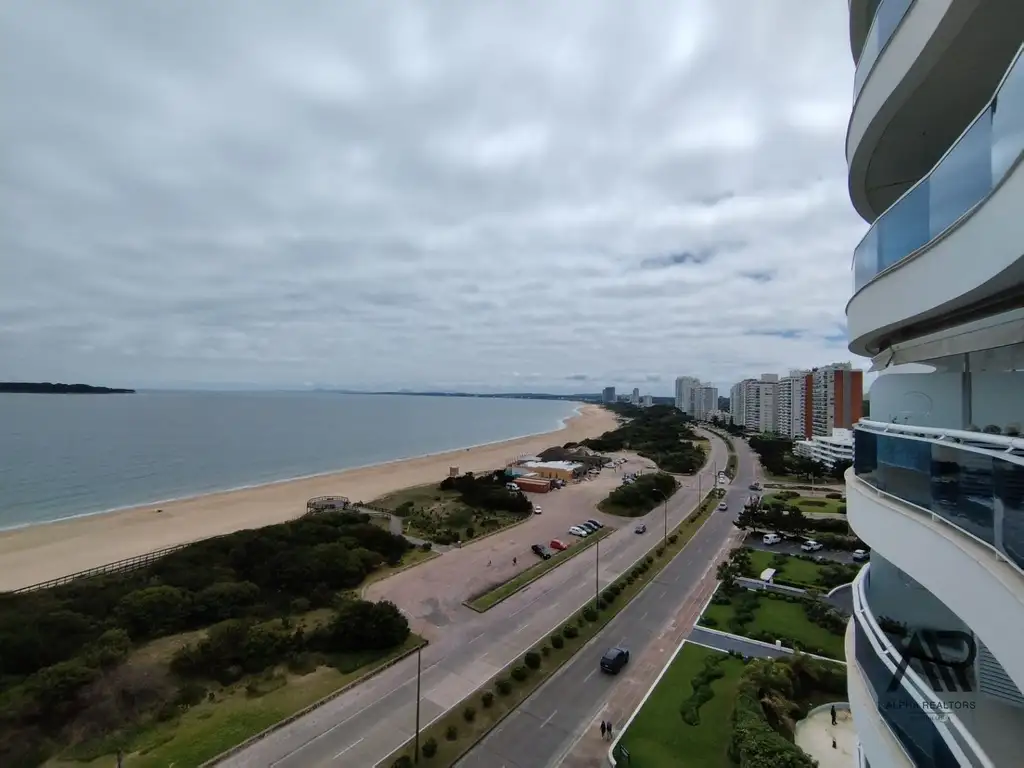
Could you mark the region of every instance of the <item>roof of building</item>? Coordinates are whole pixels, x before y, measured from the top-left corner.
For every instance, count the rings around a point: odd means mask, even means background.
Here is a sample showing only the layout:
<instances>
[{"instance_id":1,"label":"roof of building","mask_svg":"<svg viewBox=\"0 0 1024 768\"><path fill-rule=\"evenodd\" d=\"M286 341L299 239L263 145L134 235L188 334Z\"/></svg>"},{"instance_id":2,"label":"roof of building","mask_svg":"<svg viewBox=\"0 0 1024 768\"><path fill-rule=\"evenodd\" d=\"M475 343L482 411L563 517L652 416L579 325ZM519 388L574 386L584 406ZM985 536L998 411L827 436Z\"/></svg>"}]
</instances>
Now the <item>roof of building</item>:
<instances>
[{"instance_id":1,"label":"roof of building","mask_svg":"<svg viewBox=\"0 0 1024 768\"><path fill-rule=\"evenodd\" d=\"M538 469L557 469L571 471L581 468L583 465L577 462L563 461L525 461L522 466Z\"/></svg>"}]
</instances>

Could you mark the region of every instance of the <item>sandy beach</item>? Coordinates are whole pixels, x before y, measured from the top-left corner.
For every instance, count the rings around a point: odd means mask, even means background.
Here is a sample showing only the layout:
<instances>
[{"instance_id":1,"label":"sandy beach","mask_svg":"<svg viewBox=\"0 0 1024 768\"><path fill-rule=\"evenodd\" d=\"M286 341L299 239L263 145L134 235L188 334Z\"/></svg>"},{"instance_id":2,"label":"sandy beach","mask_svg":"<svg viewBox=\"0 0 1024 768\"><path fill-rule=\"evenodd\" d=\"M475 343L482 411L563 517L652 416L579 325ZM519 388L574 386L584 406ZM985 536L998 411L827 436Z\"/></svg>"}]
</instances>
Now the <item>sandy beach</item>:
<instances>
[{"instance_id":1,"label":"sandy beach","mask_svg":"<svg viewBox=\"0 0 1024 768\"><path fill-rule=\"evenodd\" d=\"M516 456L537 453L551 446L592 437L615 428L615 416L601 407L587 405L558 431L509 441L303 479L289 480L247 489L224 492L0 532L0 591L12 590L165 547L250 528L281 522L302 515L308 498L323 495L339 495L366 502L398 489L443 480L451 467L458 467L460 472L494 470Z\"/></svg>"}]
</instances>

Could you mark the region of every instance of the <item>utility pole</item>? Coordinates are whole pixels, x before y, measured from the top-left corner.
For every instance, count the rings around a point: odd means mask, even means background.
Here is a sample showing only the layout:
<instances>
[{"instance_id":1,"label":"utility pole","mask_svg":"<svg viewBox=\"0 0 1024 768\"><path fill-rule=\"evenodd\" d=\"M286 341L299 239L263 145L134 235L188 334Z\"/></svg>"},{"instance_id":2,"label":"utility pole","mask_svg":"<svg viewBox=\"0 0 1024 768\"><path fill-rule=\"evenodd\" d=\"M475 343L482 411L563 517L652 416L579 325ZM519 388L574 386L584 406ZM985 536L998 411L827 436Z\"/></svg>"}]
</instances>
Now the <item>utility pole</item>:
<instances>
[{"instance_id":1,"label":"utility pole","mask_svg":"<svg viewBox=\"0 0 1024 768\"><path fill-rule=\"evenodd\" d=\"M595 610L597 610L599 605L599 594L600 590L599 585L599 563L600 541L599 539L595 546Z\"/></svg>"},{"instance_id":2,"label":"utility pole","mask_svg":"<svg viewBox=\"0 0 1024 768\"><path fill-rule=\"evenodd\" d=\"M417 647L417 675L416 698L416 708L415 739L414 746L415 750L414 757L414 763L419 765L420 747L419 741L420 733L420 713L421 691L421 657L422 645Z\"/></svg>"},{"instance_id":3,"label":"utility pole","mask_svg":"<svg viewBox=\"0 0 1024 768\"><path fill-rule=\"evenodd\" d=\"M664 499L663 507L664 511L664 537L663 546L667 546L668 529L667 510L668 500L667 495Z\"/></svg>"}]
</instances>

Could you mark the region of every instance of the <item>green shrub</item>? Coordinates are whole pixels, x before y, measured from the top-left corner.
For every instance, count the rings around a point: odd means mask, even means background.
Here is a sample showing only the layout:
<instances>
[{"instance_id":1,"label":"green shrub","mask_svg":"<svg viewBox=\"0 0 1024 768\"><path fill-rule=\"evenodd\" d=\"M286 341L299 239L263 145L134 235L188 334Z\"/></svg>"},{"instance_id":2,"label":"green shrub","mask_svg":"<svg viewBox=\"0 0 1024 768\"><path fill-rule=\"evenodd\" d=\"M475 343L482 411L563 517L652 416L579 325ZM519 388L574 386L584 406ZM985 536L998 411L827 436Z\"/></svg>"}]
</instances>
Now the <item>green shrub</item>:
<instances>
[{"instance_id":1,"label":"green shrub","mask_svg":"<svg viewBox=\"0 0 1024 768\"><path fill-rule=\"evenodd\" d=\"M641 568L639 566L635 566L631 571L630 573L634 578L639 577L639 576L642 572Z\"/></svg>"},{"instance_id":2,"label":"green shrub","mask_svg":"<svg viewBox=\"0 0 1024 768\"><path fill-rule=\"evenodd\" d=\"M626 579L627 584L631 585L635 582L635 578L631 573Z\"/></svg>"},{"instance_id":3,"label":"green shrub","mask_svg":"<svg viewBox=\"0 0 1024 768\"><path fill-rule=\"evenodd\" d=\"M528 675L528 668L522 665L516 665L511 671L511 676L515 681L520 682L524 681Z\"/></svg>"},{"instance_id":4,"label":"green shrub","mask_svg":"<svg viewBox=\"0 0 1024 768\"><path fill-rule=\"evenodd\" d=\"M508 695L512 689L512 684L510 680L506 678L501 678L496 681L495 687L500 695Z\"/></svg>"},{"instance_id":5,"label":"green shrub","mask_svg":"<svg viewBox=\"0 0 1024 768\"><path fill-rule=\"evenodd\" d=\"M645 560L645 561L648 566L654 563L654 559L652 556L648 555Z\"/></svg>"},{"instance_id":6,"label":"green shrub","mask_svg":"<svg viewBox=\"0 0 1024 768\"><path fill-rule=\"evenodd\" d=\"M603 610L607 607L607 603L603 600L599 599L598 600L596 604L596 607L598 611Z\"/></svg>"},{"instance_id":7,"label":"green shrub","mask_svg":"<svg viewBox=\"0 0 1024 768\"><path fill-rule=\"evenodd\" d=\"M541 657L540 653L531 650L525 654L524 661L525 666L531 669L538 669L541 665Z\"/></svg>"},{"instance_id":8,"label":"green shrub","mask_svg":"<svg viewBox=\"0 0 1024 768\"><path fill-rule=\"evenodd\" d=\"M437 740L432 737L428 737L421 747L421 750L424 757L430 759L436 755L438 748Z\"/></svg>"},{"instance_id":9,"label":"green shrub","mask_svg":"<svg viewBox=\"0 0 1024 768\"><path fill-rule=\"evenodd\" d=\"M413 760L407 755L401 755L392 763L391 768L413 768Z\"/></svg>"},{"instance_id":10,"label":"green shrub","mask_svg":"<svg viewBox=\"0 0 1024 768\"><path fill-rule=\"evenodd\" d=\"M428 541L424 541L418 546L422 551L427 552L431 551L432 547L432 542Z\"/></svg>"},{"instance_id":11,"label":"green shrub","mask_svg":"<svg viewBox=\"0 0 1024 768\"><path fill-rule=\"evenodd\" d=\"M579 632L577 627L572 625L567 625L562 629L562 634L565 639L573 639L578 637Z\"/></svg>"},{"instance_id":12,"label":"green shrub","mask_svg":"<svg viewBox=\"0 0 1024 768\"><path fill-rule=\"evenodd\" d=\"M847 514L847 507L846 503L842 503L837 506L837 513L842 514Z\"/></svg>"},{"instance_id":13,"label":"green shrub","mask_svg":"<svg viewBox=\"0 0 1024 768\"><path fill-rule=\"evenodd\" d=\"M463 710L463 716L464 720L468 723L472 722L475 718L476 714L475 708L471 705L467 705Z\"/></svg>"},{"instance_id":14,"label":"green shrub","mask_svg":"<svg viewBox=\"0 0 1024 768\"><path fill-rule=\"evenodd\" d=\"M481 695L481 702L482 706L486 709L491 707L493 703L494 699L494 693L490 691L484 691Z\"/></svg>"},{"instance_id":15,"label":"green shrub","mask_svg":"<svg viewBox=\"0 0 1024 768\"><path fill-rule=\"evenodd\" d=\"M709 616L705 616L701 618L700 623L705 626L713 628L718 626L718 621L713 617Z\"/></svg>"},{"instance_id":16,"label":"green shrub","mask_svg":"<svg viewBox=\"0 0 1024 768\"><path fill-rule=\"evenodd\" d=\"M584 618L589 622L596 622L598 619L598 612L593 607L589 607L583 610L583 614Z\"/></svg>"},{"instance_id":17,"label":"green shrub","mask_svg":"<svg viewBox=\"0 0 1024 768\"><path fill-rule=\"evenodd\" d=\"M551 652L551 647L545 644L541 648L541 655L544 657L548 657Z\"/></svg>"},{"instance_id":18,"label":"green shrub","mask_svg":"<svg viewBox=\"0 0 1024 768\"><path fill-rule=\"evenodd\" d=\"M448 741L456 741L458 734L458 728L453 724L449 724L446 729L445 736Z\"/></svg>"},{"instance_id":19,"label":"green shrub","mask_svg":"<svg viewBox=\"0 0 1024 768\"><path fill-rule=\"evenodd\" d=\"M678 539L678 535L673 533L668 538L669 545L670 544L674 544L676 543Z\"/></svg>"},{"instance_id":20,"label":"green shrub","mask_svg":"<svg viewBox=\"0 0 1024 768\"><path fill-rule=\"evenodd\" d=\"M564 638L560 635L553 635L550 639L551 644L554 649L559 649L563 648L564 644Z\"/></svg>"},{"instance_id":21,"label":"green shrub","mask_svg":"<svg viewBox=\"0 0 1024 768\"><path fill-rule=\"evenodd\" d=\"M843 497L842 493L835 492L831 492L826 494L827 499L837 500L841 500Z\"/></svg>"},{"instance_id":22,"label":"green shrub","mask_svg":"<svg viewBox=\"0 0 1024 768\"><path fill-rule=\"evenodd\" d=\"M665 550L663 546L659 546L656 550L655 555L660 558L664 554Z\"/></svg>"}]
</instances>

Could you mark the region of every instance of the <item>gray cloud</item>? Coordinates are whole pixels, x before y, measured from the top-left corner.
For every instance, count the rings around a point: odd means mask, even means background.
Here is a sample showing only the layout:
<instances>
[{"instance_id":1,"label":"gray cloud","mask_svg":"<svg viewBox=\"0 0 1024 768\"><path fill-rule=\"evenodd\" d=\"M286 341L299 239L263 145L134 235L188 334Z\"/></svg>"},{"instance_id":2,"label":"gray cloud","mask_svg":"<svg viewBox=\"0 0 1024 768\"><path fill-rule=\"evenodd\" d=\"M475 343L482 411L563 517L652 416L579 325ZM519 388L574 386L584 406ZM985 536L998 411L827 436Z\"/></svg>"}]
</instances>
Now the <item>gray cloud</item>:
<instances>
[{"instance_id":1,"label":"gray cloud","mask_svg":"<svg viewBox=\"0 0 1024 768\"><path fill-rule=\"evenodd\" d=\"M142 386L230 381L290 387L308 381L346 386L416 386L473 381L482 387L567 386L577 371L595 383L661 386L683 372L725 384L755 372L828 362L844 355L843 310L850 291L850 253L865 229L847 201L843 145L852 75L843 5L767 0L757 14L740 0L593 6L567 3L308 3L299 15L289 7L226 0L214 4L57 1L0 5L0 143L0 363L3 378L89 381ZM793 330L792 337L753 335L759 327Z\"/></svg>"}]
</instances>

